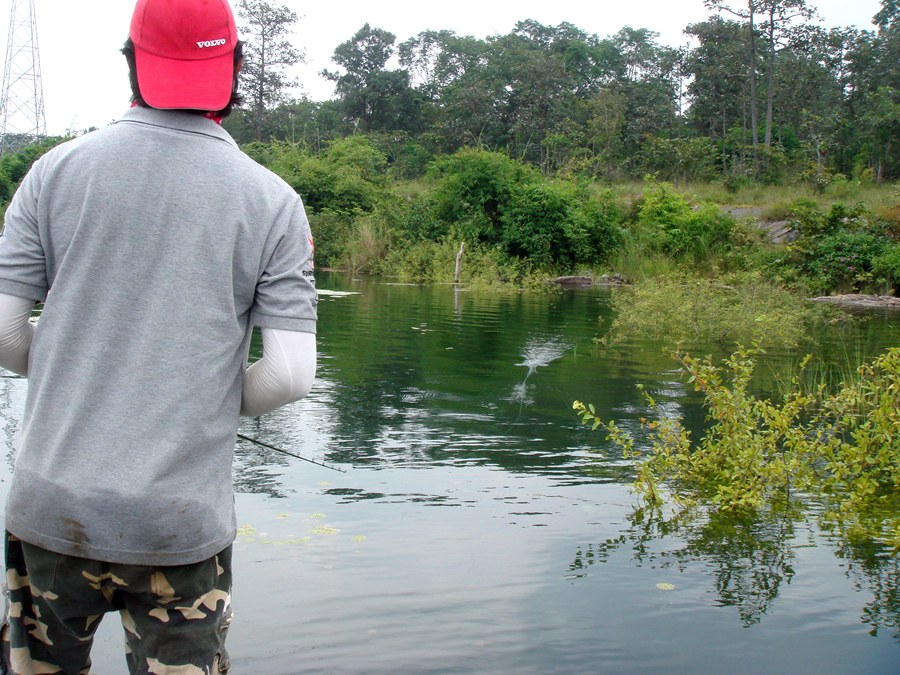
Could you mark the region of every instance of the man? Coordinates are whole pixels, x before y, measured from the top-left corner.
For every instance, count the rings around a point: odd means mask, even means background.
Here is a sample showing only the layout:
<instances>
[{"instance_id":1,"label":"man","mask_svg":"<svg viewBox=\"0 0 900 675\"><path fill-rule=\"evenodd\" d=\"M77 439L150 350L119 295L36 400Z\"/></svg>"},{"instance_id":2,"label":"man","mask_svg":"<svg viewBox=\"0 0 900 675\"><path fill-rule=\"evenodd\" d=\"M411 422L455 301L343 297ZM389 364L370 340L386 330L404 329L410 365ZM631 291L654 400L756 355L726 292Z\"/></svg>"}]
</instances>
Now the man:
<instances>
[{"instance_id":1,"label":"man","mask_svg":"<svg viewBox=\"0 0 900 675\"><path fill-rule=\"evenodd\" d=\"M284 182L246 157L216 121L236 102L241 49L228 0L137 0L125 53L131 66L135 105L116 124L53 148L33 166L7 210L0 245L0 365L29 377L28 394L6 514L8 625L4 629L5 666L15 673L88 673L93 634L103 613L119 610L126 633L126 659L132 673L210 673L228 670L222 642L230 611L230 553L236 530L230 469L239 414L255 416L306 395L314 378L316 303L312 272L312 240L301 200ZM252 326L262 329L262 359L245 368ZM35 328L28 320L36 300L44 305Z\"/></svg>"}]
</instances>

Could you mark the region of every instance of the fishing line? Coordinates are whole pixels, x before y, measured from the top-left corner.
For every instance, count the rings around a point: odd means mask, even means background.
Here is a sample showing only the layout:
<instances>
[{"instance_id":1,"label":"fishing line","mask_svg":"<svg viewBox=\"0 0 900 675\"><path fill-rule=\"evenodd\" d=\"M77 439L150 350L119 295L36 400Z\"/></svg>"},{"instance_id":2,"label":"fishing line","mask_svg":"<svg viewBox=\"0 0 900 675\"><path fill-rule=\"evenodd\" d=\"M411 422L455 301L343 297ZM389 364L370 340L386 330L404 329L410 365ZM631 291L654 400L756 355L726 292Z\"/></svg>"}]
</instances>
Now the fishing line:
<instances>
[{"instance_id":1,"label":"fishing line","mask_svg":"<svg viewBox=\"0 0 900 675\"><path fill-rule=\"evenodd\" d=\"M239 433L236 436L241 439L255 444L284 454L294 458L342 473L346 473L346 470L339 468L335 466L314 460L253 438Z\"/></svg>"}]
</instances>

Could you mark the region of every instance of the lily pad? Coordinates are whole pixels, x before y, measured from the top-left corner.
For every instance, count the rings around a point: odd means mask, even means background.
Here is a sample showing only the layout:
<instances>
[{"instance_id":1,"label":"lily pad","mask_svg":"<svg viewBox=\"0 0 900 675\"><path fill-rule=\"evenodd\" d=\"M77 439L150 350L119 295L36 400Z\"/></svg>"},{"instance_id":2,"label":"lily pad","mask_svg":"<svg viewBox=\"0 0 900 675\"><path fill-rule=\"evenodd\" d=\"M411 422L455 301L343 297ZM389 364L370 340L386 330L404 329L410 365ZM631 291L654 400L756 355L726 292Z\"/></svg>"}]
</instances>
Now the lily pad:
<instances>
[{"instance_id":1,"label":"lily pad","mask_svg":"<svg viewBox=\"0 0 900 675\"><path fill-rule=\"evenodd\" d=\"M312 529L312 533L317 535L330 536L336 535L339 531L338 529L333 527L327 526L318 526Z\"/></svg>"}]
</instances>

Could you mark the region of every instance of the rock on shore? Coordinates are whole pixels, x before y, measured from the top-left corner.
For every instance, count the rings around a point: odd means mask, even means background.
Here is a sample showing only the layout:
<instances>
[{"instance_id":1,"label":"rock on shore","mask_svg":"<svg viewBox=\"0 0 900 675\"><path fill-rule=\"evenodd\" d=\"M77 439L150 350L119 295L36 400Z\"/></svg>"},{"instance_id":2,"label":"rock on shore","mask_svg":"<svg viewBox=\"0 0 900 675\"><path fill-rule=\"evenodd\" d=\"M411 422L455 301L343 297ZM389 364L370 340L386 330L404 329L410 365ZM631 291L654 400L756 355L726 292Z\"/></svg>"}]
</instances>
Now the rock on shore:
<instances>
[{"instance_id":1,"label":"rock on shore","mask_svg":"<svg viewBox=\"0 0 900 675\"><path fill-rule=\"evenodd\" d=\"M596 280L589 276L561 276L549 281L562 286L591 286L595 284L600 285L622 285L627 283L627 279L616 273L609 275L605 274L601 276Z\"/></svg>"},{"instance_id":2,"label":"rock on shore","mask_svg":"<svg viewBox=\"0 0 900 675\"><path fill-rule=\"evenodd\" d=\"M896 309L900 310L900 298L889 296L857 294L842 294L844 295L826 296L822 296L810 299L814 302L822 302L864 308L883 308Z\"/></svg>"}]
</instances>

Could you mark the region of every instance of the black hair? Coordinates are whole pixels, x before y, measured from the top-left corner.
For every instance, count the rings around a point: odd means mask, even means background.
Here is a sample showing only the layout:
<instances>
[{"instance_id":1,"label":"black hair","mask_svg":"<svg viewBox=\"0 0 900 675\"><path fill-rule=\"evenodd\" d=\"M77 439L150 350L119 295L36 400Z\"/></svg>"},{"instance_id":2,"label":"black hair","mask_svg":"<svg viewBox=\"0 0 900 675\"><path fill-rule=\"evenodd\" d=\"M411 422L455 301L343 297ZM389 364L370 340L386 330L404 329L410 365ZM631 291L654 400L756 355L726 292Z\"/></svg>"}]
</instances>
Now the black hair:
<instances>
[{"instance_id":1,"label":"black hair","mask_svg":"<svg viewBox=\"0 0 900 675\"><path fill-rule=\"evenodd\" d=\"M244 99L238 91L239 65L243 58L243 41L238 40L234 50L234 77L232 87L231 97L225 108L217 111L191 110L186 111L202 114L213 112L216 116L224 118L228 116L234 108L242 104ZM137 77L134 42L129 37L120 51L125 55L129 70L129 80L132 92L131 101L139 106L146 107L153 107L146 103L141 95Z\"/></svg>"}]
</instances>

